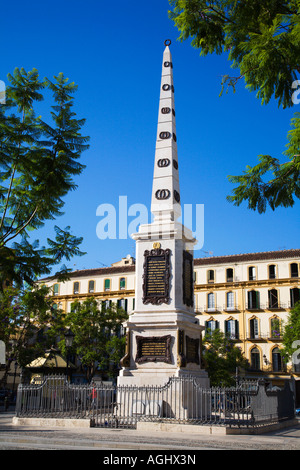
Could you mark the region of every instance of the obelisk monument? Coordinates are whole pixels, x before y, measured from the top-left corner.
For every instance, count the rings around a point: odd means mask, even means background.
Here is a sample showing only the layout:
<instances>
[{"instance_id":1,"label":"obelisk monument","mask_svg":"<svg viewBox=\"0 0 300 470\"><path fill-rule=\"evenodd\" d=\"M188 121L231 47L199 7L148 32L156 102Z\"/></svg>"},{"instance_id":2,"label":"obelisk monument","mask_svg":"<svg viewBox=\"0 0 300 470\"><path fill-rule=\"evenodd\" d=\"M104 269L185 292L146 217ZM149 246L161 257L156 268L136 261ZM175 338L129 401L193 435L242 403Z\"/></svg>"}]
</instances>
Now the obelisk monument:
<instances>
[{"instance_id":1,"label":"obelisk monument","mask_svg":"<svg viewBox=\"0 0 300 470\"><path fill-rule=\"evenodd\" d=\"M127 339L126 354L120 363L122 367L118 379L118 385L164 385L170 377L193 376L202 382L205 388L209 386L209 380L206 371L201 368L201 335L203 327L199 325L194 310L193 267L193 249L196 242L191 231L178 222L181 212L179 177L180 166L178 161L173 76L173 64L169 46L172 41L166 40L163 56L157 134L152 191L151 210L154 217L152 223L139 226L139 232L131 236L136 242L136 272L135 309L126 324Z\"/></svg>"}]
</instances>

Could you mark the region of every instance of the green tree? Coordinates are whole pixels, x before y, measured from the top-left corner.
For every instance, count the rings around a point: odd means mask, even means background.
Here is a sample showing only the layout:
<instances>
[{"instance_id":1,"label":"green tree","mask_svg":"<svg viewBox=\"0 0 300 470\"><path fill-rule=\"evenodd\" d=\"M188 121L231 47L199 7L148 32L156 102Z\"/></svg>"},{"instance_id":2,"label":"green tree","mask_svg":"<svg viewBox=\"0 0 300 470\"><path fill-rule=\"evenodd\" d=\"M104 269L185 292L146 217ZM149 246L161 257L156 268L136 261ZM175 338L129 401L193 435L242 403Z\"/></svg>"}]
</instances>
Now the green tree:
<instances>
[{"instance_id":1,"label":"green tree","mask_svg":"<svg viewBox=\"0 0 300 470\"><path fill-rule=\"evenodd\" d=\"M99 308L98 301L94 298L89 298L82 302L76 301L72 304L71 312L66 315L65 324L69 326L74 334L73 351L79 359L82 366L85 371L88 382L90 382L97 370L101 370L113 376L116 374L116 366L124 354L125 346L125 337L120 334L122 324L128 317L126 312L113 303L109 308ZM64 341L61 341L61 352L65 353Z\"/></svg>"},{"instance_id":2,"label":"green tree","mask_svg":"<svg viewBox=\"0 0 300 470\"><path fill-rule=\"evenodd\" d=\"M285 363L292 362L295 364L300 364L300 302L297 302L294 307L290 311L286 322L283 327L283 336L282 341L283 347L281 351L282 356Z\"/></svg>"},{"instance_id":3,"label":"green tree","mask_svg":"<svg viewBox=\"0 0 300 470\"><path fill-rule=\"evenodd\" d=\"M6 345L6 365L1 383L5 383L8 374L13 361L17 361L20 367L24 368L30 362L40 356L44 356L45 351L56 344L56 340L63 330L63 317L56 308L50 295L50 288L44 285L21 289L14 287L7 287L0 296L0 338Z\"/></svg>"},{"instance_id":4,"label":"green tree","mask_svg":"<svg viewBox=\"0 0 300 470\"><path fill-rule=\"evenodd\" d=\"M284 108L293 106L293 86L297 86L297 78L300 71L300 5L299 0L286 1L282 0L217 0L213 1L199 0L169 0L172 10L169 15L180 32L179 38L182 42L190 37L192 46L200 50L201 55L226 53L234 68L240 70L235 78L224 74L222 81L222 92L225 86L234 86L242 78L248 91L254 92L262 104L268 104L273 97L278 102L278 106ZM300 113L295 113L291 123L291 129L288 133L287 149L283 152L284 162L269 155L260 155L258 164L252 167L248 165L242 175L229 177L229 181L238 185L227 199L238 206L244 201L248 201L248 208L264 213L268 205L274 210L279 206L292 207L296 199L300 197Z\"/></svg>"},{"instance_id":5,"label":"green tree","mask_svg":"<svg viewBox=\"0 0 300 470\"><path fill-rule=\"evenodd\" d=\"M6 103L0 105L0 277L0 289L7 278L21 286L24 281L31 284L41 275L50 273L52 266L60 262L65 257L68 261L71 256L84 254L78 248L83 239L70 234L70 226L63 230L55 226L56 237L48 240L48 247L40 247L39 242L30 240L30 232L35 231L42 227L46 221L53 220L61 214L64 203L63 198L68 192L76 188L73 178L81 173L84 167L78 160L84 150L88 148L87 142L89 138L82 136L80 132L85 120L76 118L73 109L73 95L78 87L61 73L55 77L53 82L48 79L40 80L37 69L29 72L16 68L13 75L8 74L9 84L6 88ZM45 93L50 91L53 97L50 123L43 120L41 116L36 115L39 103L43 101ZM60 274L64 275L67 270L63 267Z\"/></svg>"},{"instance_id":6,"label":"green tree","mask_svg":"<svg viewBox=\"0 0 300 470\"><path fill-rule=\"evenodd\" d=\"M218 329L207 332L203 340L203 344L204 348L203 353L203 358L210 380L211 386L222 387L235 385L235 376L237 369L244 369L249 367L249 364L247 360L243 355L242 351L234 344L233 340Z\"/></svg>"}]
</instances>

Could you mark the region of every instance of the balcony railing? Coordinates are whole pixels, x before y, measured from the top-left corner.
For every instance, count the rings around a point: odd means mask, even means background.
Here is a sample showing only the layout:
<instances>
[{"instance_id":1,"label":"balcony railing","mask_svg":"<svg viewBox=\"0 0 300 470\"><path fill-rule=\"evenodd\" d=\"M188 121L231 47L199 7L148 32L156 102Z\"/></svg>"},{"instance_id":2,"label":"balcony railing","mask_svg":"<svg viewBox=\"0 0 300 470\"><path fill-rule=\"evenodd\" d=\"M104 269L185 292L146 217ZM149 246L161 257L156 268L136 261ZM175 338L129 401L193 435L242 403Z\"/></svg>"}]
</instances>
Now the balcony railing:
<instances>
[{"instance_id":1,"label":"balcony railing","mask_svg":"<svg viewBox=\"0 0 300 470\"><path fill-rule=\"evenodd\" d=\"M279 302L268 303L270 302L265 303L253 304L246 303L246 310L272 310L285 309L290 308L289 305L289 303L285 302L281 302L277 301Z\"/></svg>"},{"instance_id":2,"label":"balcony railing","mask_svg":"<svg viewBox=\"0 0 300 470\"><path fill-rule=\"evenodd\" d=\"M278 309L284 309L288 308L288 303L277 301L279 302L274 302L272 303L268 302L265 308L269 310Z\"/></svg>"},{"instance_id":3,"label":"balcony railing","mask_svg":"<svg viewBox=\"0 0 300 470\"><path fill-rule=\"evenodd\" d=\"M237 332L233 333L235 332L225 332L225 336L230 339L233 340L240 340L239 333Z\"/></svg>"},{"instance_id":4,"label":"balcony railing","mask_svg":"<svg viewBox=\"0 0 300 470\"><path fill-rule=\"evenodd\" d=\"M221 312L222 310L223 309L219 306L215 306L211 307L206 306L205 308L204 306L204 311L208 313L213 312L218 313L216 312Z\"/></svg>"},{"instance_id":5,"label":"balcony railing","mask_svg":"<svg viewBox=\"0 0 300 470\"><path fill-rule=\"evenodd\" d=\"M246 310L261 310L265 307L262 306L262 304L256 303L257 304L251 303L246 303Z\"/></svg>"},{"instance_id":6,"label":"balcony railing","mask_svg":"<svg viewBox=\"0 0 300 470\"><path fill-rule=\"evenodd\" d=\"M275 332L265 333L259 333L255 334L247 333L245 339L248 340L253 341L268 340L277 342L282 340L282 334L281 332L273 331Z\"/></svg>"},{"instance_id":7,"label":"balcony railing","mask_svg":"<svg viewBox=\"0 0 300 470\"><path fill-rule=\"evenodd\" d=\"M240 311L241 310L240 306L236 304L232 306L229 306L225 304L223 306L223 311L230 312L236 311Z\"/></svg>"},{"instance_id":8,"label":"balcony railing","mask_svg":"<svg viewBox=\"0 0 300 470\"><path fill-rule=\"evenodd\" d=\"M271 304L267 302L268 303L250 304L246 303L245 309L251 311L275 310L283 310L293 308L294 305L290 302L280 302ZM236 304L233 306L228 306L225 304L221 305L223 306L217 305L213 307L203 306L199 306L195 309L195 313L201 313L205 312L208 313L215 312L213 313L228 312L240 312L242 309L240 305Z\"/></svg>"}]
</instances>

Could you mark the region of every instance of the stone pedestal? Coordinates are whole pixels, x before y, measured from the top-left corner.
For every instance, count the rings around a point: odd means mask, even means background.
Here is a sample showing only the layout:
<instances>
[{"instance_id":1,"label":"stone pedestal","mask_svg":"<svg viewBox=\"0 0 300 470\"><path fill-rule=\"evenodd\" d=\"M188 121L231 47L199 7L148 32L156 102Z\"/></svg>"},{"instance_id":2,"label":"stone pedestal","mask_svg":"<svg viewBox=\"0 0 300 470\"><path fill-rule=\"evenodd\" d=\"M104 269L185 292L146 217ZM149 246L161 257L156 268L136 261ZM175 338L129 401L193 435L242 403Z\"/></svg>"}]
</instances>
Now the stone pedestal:
<instances>
[{"instance_id":1,"label":"stone pedestal","mask_svg":"<svg viewBox=\"0 0 300 470\"><path fill-rule=\"evenodd\" d=\"M118 385L161 386L165 384L171 376L178 377L192 375L203 381L203 387L209 387L209 381L206 371L201 368L201 336L203 328L196 319L193 302L193 259L190 248L195 242L190 231L186 229L179 223L164 225L160 225L160 239L155 236L152 224L141 226L139 233L132 235L136 242L136 308L125 325L127 332L127 345L126 354L122 361L122 369L119 374Z\"/></svg>"}]
</instances>

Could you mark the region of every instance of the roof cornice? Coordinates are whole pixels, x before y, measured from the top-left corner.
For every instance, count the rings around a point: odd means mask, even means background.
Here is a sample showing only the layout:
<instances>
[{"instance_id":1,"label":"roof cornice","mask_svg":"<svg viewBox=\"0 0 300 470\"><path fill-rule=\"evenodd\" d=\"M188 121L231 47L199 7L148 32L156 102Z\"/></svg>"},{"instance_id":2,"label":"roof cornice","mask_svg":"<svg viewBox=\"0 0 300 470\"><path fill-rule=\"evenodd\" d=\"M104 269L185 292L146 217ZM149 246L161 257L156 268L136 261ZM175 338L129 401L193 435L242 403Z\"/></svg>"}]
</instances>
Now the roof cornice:
<instances>
[{"instance_id":1,"label":"roof cornice","mask_svg":"<svg viewBox=\"0 0 300 470\"><path fill-rule=\"evenodd\" d=\"M260 261L264 261L280 259L291 259L299 257L300 259L300 249L290 249L286 250L263 252L229 255L212 257L196 258L194 260L194 266L200 266L224 264L232 264L240 262ZM135 265L131 265L129 266L121 266L97 268L73 271L69 274L70 278L79 277L94 277L98 275L104 275L123 274L135 272ZM57 279L54 274L53 276L41 279L39 281L48 281Z\"/></svg>"}]
</instances>

